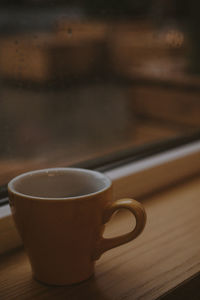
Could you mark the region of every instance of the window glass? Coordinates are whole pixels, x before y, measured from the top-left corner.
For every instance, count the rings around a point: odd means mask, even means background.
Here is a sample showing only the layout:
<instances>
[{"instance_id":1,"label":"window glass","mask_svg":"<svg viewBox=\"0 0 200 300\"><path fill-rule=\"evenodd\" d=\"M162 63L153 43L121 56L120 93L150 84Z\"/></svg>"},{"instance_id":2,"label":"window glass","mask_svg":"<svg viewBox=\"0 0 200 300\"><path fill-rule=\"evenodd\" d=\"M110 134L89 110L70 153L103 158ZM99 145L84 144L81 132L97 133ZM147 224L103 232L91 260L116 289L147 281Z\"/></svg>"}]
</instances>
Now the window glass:
<instances>
[{"instance_id":1,"label":"window glass","mask_svg":"<svg viewBox=\"0 0 200 300\"><path fill-rule=\"evenodd\" d=\"M125 1L101 0L70 1L30 0L12 1L5 0L0 2L0 151L0 185L7 183L13 176L27 170L47 167L64 166L99 157L129 148L145 146L198 131L200 126L200 36L199 1L177 1L152 0Z\"/></svg>"}]
</instances>

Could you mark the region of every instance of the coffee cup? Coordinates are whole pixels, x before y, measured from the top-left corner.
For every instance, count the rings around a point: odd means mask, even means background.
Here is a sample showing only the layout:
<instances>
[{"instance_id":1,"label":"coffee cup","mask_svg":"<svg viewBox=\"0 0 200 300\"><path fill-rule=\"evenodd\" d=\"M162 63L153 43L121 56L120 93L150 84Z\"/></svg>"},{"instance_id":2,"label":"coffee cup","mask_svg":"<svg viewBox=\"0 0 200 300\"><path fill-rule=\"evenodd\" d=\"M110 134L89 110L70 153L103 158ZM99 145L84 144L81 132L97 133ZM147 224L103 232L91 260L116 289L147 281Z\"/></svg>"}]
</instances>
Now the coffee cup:
<instances>
[{"instance_id":1,"label":"coffee cup","mask_svg":"<svg viewBox=\"0 0 200 300\"><path fill-rule=\"evenodd\" d=\"M144 208L139 202L128 198L114 201L111 180L106 176L99 172L84 169L74 168L53 168L49 169L38 170L25 173L16 177L9 182L8 187L10 205L16 226L24 244L24 246L29 258L34 278L45 283L55 285L67 285L77 283L87 279L93 275L94 271L95 261L100 258L101 254L108 250L128 242L136 238L142 231L145 225L146 219L146 214ZM128 209L134 216L136 220L135 228L131 232L112 238L104 238L103 235L105 225L109 220L114 212L122 208Z\"/></svg>"}]
</instances>

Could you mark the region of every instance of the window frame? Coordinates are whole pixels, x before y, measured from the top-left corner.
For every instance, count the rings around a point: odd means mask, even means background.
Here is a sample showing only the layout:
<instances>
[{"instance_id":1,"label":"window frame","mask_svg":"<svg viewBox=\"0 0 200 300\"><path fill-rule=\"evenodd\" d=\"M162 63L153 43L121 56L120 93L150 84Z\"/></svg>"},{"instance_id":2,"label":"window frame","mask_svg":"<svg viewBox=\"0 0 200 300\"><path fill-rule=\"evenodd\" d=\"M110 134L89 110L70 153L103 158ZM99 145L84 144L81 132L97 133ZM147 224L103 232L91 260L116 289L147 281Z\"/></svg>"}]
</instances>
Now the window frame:
<instances>
[{"instance_id":1,"label":"window frame","mask_svg":"<svg viewBox=\"0 0 200 300\"><path fill-rule=\"evenodd\" d=\"M150 157L146 157L139 160L125 163L116 164L108 167L104 166L95 169L103 172L110 177L113 183L114 193L114 198L129 197L133 197L140 201L142 201L148 195L166 187L177 183L200 173L200 140L199 140L168 150L155 154ZM0 254L7 252L22 245L21 240L15 228L8 203L0 207Z\"/></svg>"},{"instance_id":2,"label":"window frame","mask_svg":"<svg viewBox=\"0 0 200 300\"><path fill-rule=\"evenodd\" d=\"M123 166L129 163L137 162L143 160L147 158L148 159L155 155L165 153L166 151L170 151L178 147L186 145L196 141L200 140L200 131L198 130L191 134L182 135L168 139L157 142L145 144L141 146L130 148L96 158L76 163L78 164L69 165L68 167L72 167L85 168L99 171L104 172ZM4 205L8 204L8 198L7 185L0 185L0 207Z\"/></svg>"}]
</instances>

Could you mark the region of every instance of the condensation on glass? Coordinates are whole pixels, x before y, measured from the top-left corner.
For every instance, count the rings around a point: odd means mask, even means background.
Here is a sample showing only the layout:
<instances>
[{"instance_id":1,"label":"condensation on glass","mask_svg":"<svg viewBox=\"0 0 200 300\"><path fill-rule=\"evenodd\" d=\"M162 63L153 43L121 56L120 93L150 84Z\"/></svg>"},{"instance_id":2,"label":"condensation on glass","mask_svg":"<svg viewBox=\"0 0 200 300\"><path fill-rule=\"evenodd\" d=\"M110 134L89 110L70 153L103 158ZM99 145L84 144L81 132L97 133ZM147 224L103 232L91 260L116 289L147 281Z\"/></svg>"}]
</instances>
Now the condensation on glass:
<instances>
[{"instance_id":1,"label":"condensation on glass","mask_svg":"<svg viewBox=\"0 0 200 300\"><path fill-rule=\"evenodd\" d=\"M4 184L15 175L26 170L58 166L65 166L125 149L154 143L199 130L200 122L200 103L199 99L200 87L200 65L199 61L200 45L200 20L198 15L199 7L198 1L148 1L108 1L92 0L80 1L68 1L28 0L17 1L1 1L0 6L0 152L0 184Z\"/></svg>"}]
</instances>

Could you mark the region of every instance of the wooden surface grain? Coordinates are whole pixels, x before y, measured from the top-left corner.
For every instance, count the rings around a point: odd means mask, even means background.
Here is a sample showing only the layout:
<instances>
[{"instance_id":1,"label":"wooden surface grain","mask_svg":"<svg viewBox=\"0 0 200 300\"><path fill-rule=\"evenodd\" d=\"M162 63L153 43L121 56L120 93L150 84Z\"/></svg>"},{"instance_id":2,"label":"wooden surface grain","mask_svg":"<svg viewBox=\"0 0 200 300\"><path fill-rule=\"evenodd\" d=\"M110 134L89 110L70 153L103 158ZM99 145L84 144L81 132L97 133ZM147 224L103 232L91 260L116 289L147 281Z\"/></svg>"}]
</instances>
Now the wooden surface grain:
<instances>
[{"instance_id":1,"label":"wooden surface grain","mask_svg":"<svg viewBox=\"0 0 200 300\"><path fill-rule=\"evenodd\" d=\"M97 263L95 276L89 280L80 284L67 287L54 287L44 285L32 279L31 272L27 257L21 248L8 254L1 256L0 261L0 300L25 299L65 299L69 300L80 299L93 299L110 300L125 299L129 300L140 299L148 300L155 299L159 297L193 275L200 271L200 177L198 177L150 197L143 202L146 209L148 218L146 228L142 235L134 241L128 244L109 251L103 255ZM107 225L105 236L114 236L130 229L132 225L132 219L128 212L123 211L115 216L111 222Z\"/></svg>"}]
</instances>

